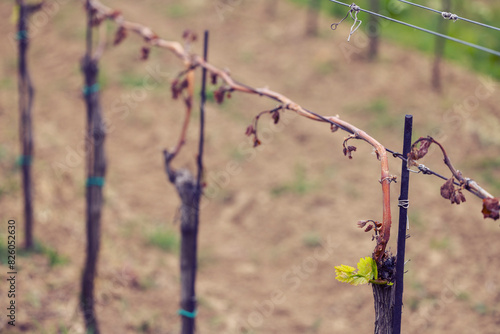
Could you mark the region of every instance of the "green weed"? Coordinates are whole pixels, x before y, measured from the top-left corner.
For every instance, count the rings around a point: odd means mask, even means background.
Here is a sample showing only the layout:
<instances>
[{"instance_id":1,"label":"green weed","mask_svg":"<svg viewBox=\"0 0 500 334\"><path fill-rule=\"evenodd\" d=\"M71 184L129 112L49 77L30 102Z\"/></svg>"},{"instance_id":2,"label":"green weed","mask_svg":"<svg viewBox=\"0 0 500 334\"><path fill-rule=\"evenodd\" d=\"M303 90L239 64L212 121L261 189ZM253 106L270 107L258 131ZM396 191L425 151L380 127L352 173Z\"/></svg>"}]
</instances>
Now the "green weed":
<instances>
[{"instance_id":1,"label":"green weed","mask_svg":"<svg viewBox=\"0 0 500 334\"><path fill-rule=\"evenodd\" d=\"M303 241L304 246L311 248L313 248L321 246L321 237L318 233L314 232L309 232L303 236L302 243Z\"/></svg>"},{"instance_id":2,"label":"green weed","mask_svg":"<svg viewBox=\"0 0 500 334\"><path fill-rule=\"evenodd\" d=\"M317 182L311 181L308 177L305 167L301 165L297 165L295 169L295 175L293 180L282 185L275 187L271 189L271 194L274 196L279 196L286 193L291 193L300 195L304 195L308 193L317 187Z\"/></svg>"},{"instance_id":3,"label":"green weed","mask_svg":"<svg viewBox=\"0 0 500 334\"><path fill-rule=\"evenodd\" d=\"M188 10L187 10L185 5L175 4L168 6L167 11L167 17L170 18L180 18L184 17L188 14Z\"/></svg>"},{"instance_id":4,"label":"green weed","mask_svg":"<svg viewBox=\"0 0 500 334\"><path fill-rule=\"evenodd\" d=\"M70 262L69 258L63 255L59 254L59 252L53 248L45 245L39 241L35 240L33 249L29 250L22 249L17 253L21 256L29 256L32 254L40 254L46 256L49 262L49 267L53 267L66 264Z\"/></svg>"},{"instance_id":5,"label":"green weed","mask_svg":"<svg viewBox=\"0 0 500 334\"><path fill-rule=\"evenodd\" d=\"M167 228L163 227L158 227L152 232L147 236L148 242L151 245L159 248L168 253L175 253L178 251L180 243L178 235L173 231Z\"/></svg>"}]
</instances>

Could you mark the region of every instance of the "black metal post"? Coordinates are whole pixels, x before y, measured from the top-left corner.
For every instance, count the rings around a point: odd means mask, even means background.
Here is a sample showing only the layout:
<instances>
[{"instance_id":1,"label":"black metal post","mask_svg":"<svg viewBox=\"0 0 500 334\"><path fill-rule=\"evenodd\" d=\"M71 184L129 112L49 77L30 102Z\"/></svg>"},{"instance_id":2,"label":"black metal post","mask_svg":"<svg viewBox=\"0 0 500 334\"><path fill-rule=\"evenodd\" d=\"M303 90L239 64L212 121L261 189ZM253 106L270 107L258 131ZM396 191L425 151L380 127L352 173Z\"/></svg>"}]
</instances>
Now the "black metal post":
<instances>
[{"instance_id":1,"label":"black metal post","mask_svg":"<svg viewBox=\"0 0 500 334\"><path fill-rule=\"evenodd\" d=\"M400 209L399 220L397 251L396 273L395 300L393 311L393 334L401 334L402 305L404 282L405 245L406 247L408 217L407 219L409 184L409 173L406 159L402 161L401 184L401 191L399 199L399 205ZM405 117L403 157L407 158L411 148L412 130L413 115L406 115Z\"/></svg>"}]
</instances>

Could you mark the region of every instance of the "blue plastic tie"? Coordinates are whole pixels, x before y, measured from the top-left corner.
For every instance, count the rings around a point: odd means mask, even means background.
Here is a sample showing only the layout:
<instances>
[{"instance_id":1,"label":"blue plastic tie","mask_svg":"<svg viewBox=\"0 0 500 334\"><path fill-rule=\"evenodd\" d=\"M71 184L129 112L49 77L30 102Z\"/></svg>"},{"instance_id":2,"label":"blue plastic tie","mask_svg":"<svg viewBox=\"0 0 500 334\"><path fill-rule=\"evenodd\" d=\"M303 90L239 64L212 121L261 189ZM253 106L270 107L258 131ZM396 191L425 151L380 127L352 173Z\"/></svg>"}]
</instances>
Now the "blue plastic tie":
<instances>
[{"instance_id":1,"label":"blue plastic tie","mask_svg":"<svg viewBox=\"0 0 500 334\"><path fill-rule=\"evenodd\" d=\"M91 86L84 86L83 90L83 94L86 96L91 95L89 94L95 93L99 91L100 87L98 83L96 83Z\"/></svg>"},{"instance_id":2,"label":"blue plastic tie","mask_svg":"<svg viewBox=\"0 0 500 334\"><path fill-rule=\"evenodd\" d=\"M32 161L32 156L23 155L19 156L19 157L17 161L17 165L20 166L26 166L31 165Z\"/></svg>"},{"instance_id":3,"label":"blue plastic tie","mask_svg":"<svg viewBox=\"0 0 500 334\"><path fill-rule=\"evenodd\" d=\"M104 186L105 181L104 177L89 177L86 183L87 187L93 186L97 186L102 187Z\"/></svg>"},{"instance_id":4,"label":"blue plastic tie","mask_svg":"<svg viewBox=\"0 0 500 334\"><path fill-rule=\"evenodd\" d=\"M195 318L197 315L197 310L196 310L192 312L187 311L183 309L179 309L178 312L179 315L189 318Z\"/></svg>"},{"instance_id":5,"label":"blue plastic tie","mask_svg":"<svg viewBox=\"0 0 500 334\"><path fill-rule=\"evenodd\" d=\"M25 30L19 30L16 35L16 39L19 40L28 39L28 32Z\"/></svg>"}]
</instances>

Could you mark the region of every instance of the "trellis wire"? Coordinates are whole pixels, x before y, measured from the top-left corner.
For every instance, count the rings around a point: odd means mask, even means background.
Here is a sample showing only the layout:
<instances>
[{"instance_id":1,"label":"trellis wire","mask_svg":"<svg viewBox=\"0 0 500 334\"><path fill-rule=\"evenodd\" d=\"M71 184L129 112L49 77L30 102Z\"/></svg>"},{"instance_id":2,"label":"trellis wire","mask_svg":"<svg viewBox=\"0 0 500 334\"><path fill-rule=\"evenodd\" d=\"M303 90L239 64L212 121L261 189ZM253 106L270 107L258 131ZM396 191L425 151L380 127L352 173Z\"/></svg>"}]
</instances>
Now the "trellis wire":
<instances>
[{"instance_id":1,"label":"trellis wire","mask_svg":"<svg viewBox=\"0 0 500 334\"><path fill-rule=\"evenodd\" d=\"M486 24L472 20L461 17L457 15L452 19L455 20L460 20L474 24L487 28L495 30L500 31L500 28ZM424 9L437 13L441 15L446 12L441 11L422 5L414 3L404 0L398 0L398 1L411 5Z\"/></svg>"},{"instance_id":2,"label":"trellis wire","mask_svg":"<svg viewBox=\"0 0 500 334\"><path fill-rule=\"evenodd\" d=\"M360 8L358 10L387 20L422 31L427 33L447 39L482 51L495 55L500 57L500 52L495 50L491 49L456 38L446 35L424 28L408 23L388 17L365 9ZM349 7L351 5L335 0L329 0L329 1Z\"/></svg>"}]
</instances>

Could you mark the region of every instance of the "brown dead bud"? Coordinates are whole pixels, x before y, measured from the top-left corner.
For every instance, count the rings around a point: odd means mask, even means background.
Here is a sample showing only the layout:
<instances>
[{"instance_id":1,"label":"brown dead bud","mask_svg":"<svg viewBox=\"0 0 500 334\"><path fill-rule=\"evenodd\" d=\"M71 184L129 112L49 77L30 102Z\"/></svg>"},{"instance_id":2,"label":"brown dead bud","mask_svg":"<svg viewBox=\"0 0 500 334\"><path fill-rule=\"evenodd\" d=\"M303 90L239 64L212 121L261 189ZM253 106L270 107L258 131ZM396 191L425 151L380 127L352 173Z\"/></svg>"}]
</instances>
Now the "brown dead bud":
<instances>
[{"instance_id":1,"label":"brown dead bud","mask_svg":"<svg viewBox=\"0 0 500 334\"><path fill-rule=\"evenodd\" d=\"M272 113L272 117L274 121L274 124L277 124L278 123L280 119L280 115L279 111L275 110L277 111L275 111Z\"/></svg>"},{"instance_id":2,"label":"brown dead bud","mask_svg":"<svg viewBox=\"0 0 500 334\"><path fill-rule=\"evenodd\" d=\"M256 137L254 140L254 146L252 147L256 147L260 145L261 145L261 141Z\"/></svg>"},{"instance_id":3,"label":"brown dead bud","mask_svg":"<svg viewBox=\"0 0 500 334\"><path fill-rule=\"evenodd\" d=\"M454 182L454 178L452 176L451 178L447 180L445 184L441 187L441 194L443 198L451 200L451 204L461 204L462 202L466 202L466 199L461 190L463 189L459 188L455 188Z\"/></svg>"},{"instance_id":4,"label":"brown dead bud","mask_svg":"<svg viewBox=\"0 0 500 334\"><path fill-rule=\"evenodd\" d=\"M151 49L148 47L142 47L141 50L141 55L140 59L142 60L146 60L150 57L149 56Z\"/></svg>"},{"instance_id":5,"label":"brown dead bud","mask_svg":"<svg viewBox=\"0 0 500 334\"><path fill-rule=\"evenodd\" d=\"M226 92L225 88L221 86L220 88L214 91L214 97L216 101L218 104L222 104L224 101L225 94Z\"/></svg>"},{"instance_id":6,"label":"brown dead bud","mask_svg":"<svg viewBox=\"0 0 500 334\"><path fill-rule=\"evenodd\" d=\"M186 29L183 33L182 38L187 42L193 42L197 40L197 35L192 30L188 29Z\"/></svg>"},{"instance_id":7,"label":"brown dead bud","mask_svg":"<svg viewBox=\"0 0 500 334\"><path fill-rule=\"evenodd\" d=\"M115 34L113 45L115 46L121 43L127 36L127 30L122 26L120 26L117 30Z\"/></svg>"},{"instance_id":8,"label":"brown dead bud","mask_svg":"<svg viewBox=\"0 0 500 334\"><path fill-rule=\"evenodd\" d=\"M354 152L358 149L356 147L352 146L346 146L348 147L344 147L343 151L344 155L349 157L349 159L352 159L352 152Z\"/></svg>"},{"instance_id":9,"label":"brown dead bud","mask_svg":"<svg viewBox=\"0 0 500 334\"><path fill-rule=\"evenodd\" d=\"M185 98L184 101L187 108L190 109L192 108L192 98L193 97L189 96Z\"/></svg>"},{"instance_id":10,"label":"brown dead bud","mask_svg":"<svg viewBox=\"0 0 500 334\"><path fill-rule=\"evenodd\" d=\"M373 229L374 226L372 225L368 225L364 231L367 232L368 232Z\"/></svg>"},{"instance_id":11,"label":"brown dead bud","mask_svg":"<svg viewBox=\"0 0 500 334\"><path fill-rule=\"evenodd\" d=\"M154 41L152 40L157 40L159 38L157 34L153 32L151 36L147 35L146 35L143 37L144 41L149 42Z\"/></svg>"},{"instance_id":12,"label":"brown dead bud","mask_svg":"<svg viewBox=\"0 0 500 334\"><path fill-rule=\"evenodd\" d=\"M249 125L246 130L245 134L248 136L249 136L256 133L256 132L253 125Z\"/></svg>"},{"instance_id":13,"label":"brown dead bud","mask_svg":"<svg viewBox=\"0 0 500 334\"><path fill-rule=\"evenodd\" d=\"M177 99L180 94L180 91L178 85L178 79L174 79L172 82L171 87L172 97L174 100Z\"/></svg>"},{"instance_id":14,"label":"brown dead bud","mask_svg":"<svg viewBox=\"0 0 500 334\"><path fill-rule=\"evenodd\" d=\"M339 128L337 125L333 124L331 124L331 132L336 132Z\"/></svg>"},{"instance_id":15,"label":"brown dead bud","mask_svg":"<svg viewBox=\"0 0 500 334\"><path fill-rule=\"evenodd\" d=\"M189 83L187 78L185 78L182 82L180 86L181 91L185 89L189 86Z\"/></svg>"},{"instance_id":16,"label":"brown dead bud","mask_svg":"<svg viewBox=\"0 0 500 334\"><path fill-rule=\"evenodd\" d=\"M365 225L369 222L365 220L366 221L358 221L357 226L358 224L358 228L362 228L366 226Z\"/></svg>"},{"instance_id":17,"label":"brown dead bud","mask_svg":"<svg viewBox=\"0 0 500 334\"><path fill-rule=\"evenodd\" d=\"M485 198L487 199L483 199L483 208L482 212L483 214L485 219L487 218L491 218L497 221L500 217L500 206L499 199L495 198Z\"/></svg>"},{"instance_id":18,"label":"brown dead bud","mask_svg":"<svg viewBox=\"0 0 500 334\"><path fill-rule=\"evenodd\" d=\"M114 11L110 14L108 16L109 18L114 19L115 19L121 15L121 12L117 10Z\"/></svg>"},{"instance_id":19,"label":"brown dead bud","mask_svg":"<svg viewBox=\"0 0 500 334\"><path fill-rule=\"evenodd\" d=\"M443 186L441 188L441 196L446 199L451 199L452 196L455 190L453 182L454 180L452 176L451 178L447 180Z\"/></svg>"},{"instance_id":20,"label":"brown dead bud","mask_svg":"<svg viewBox=\"0 0 500 334\"><path fill-rule=\"evenodd\" d=\"M216 85L217 83L218 75L216 73L212 72L210 74L211 79L211 83L212 85Z\"/></svg>"},{"instance_id":21,"label":"brown dead bud","mask_svg":"<svg viewBox=\"0 0 500 334\"><path fill-rule=\"evenodd\" d=\"M104 18L103 16L97 15L93 15L91 21L91 26L93 27L97 27L103 22Z\"/></svg>"}]
</instances>

